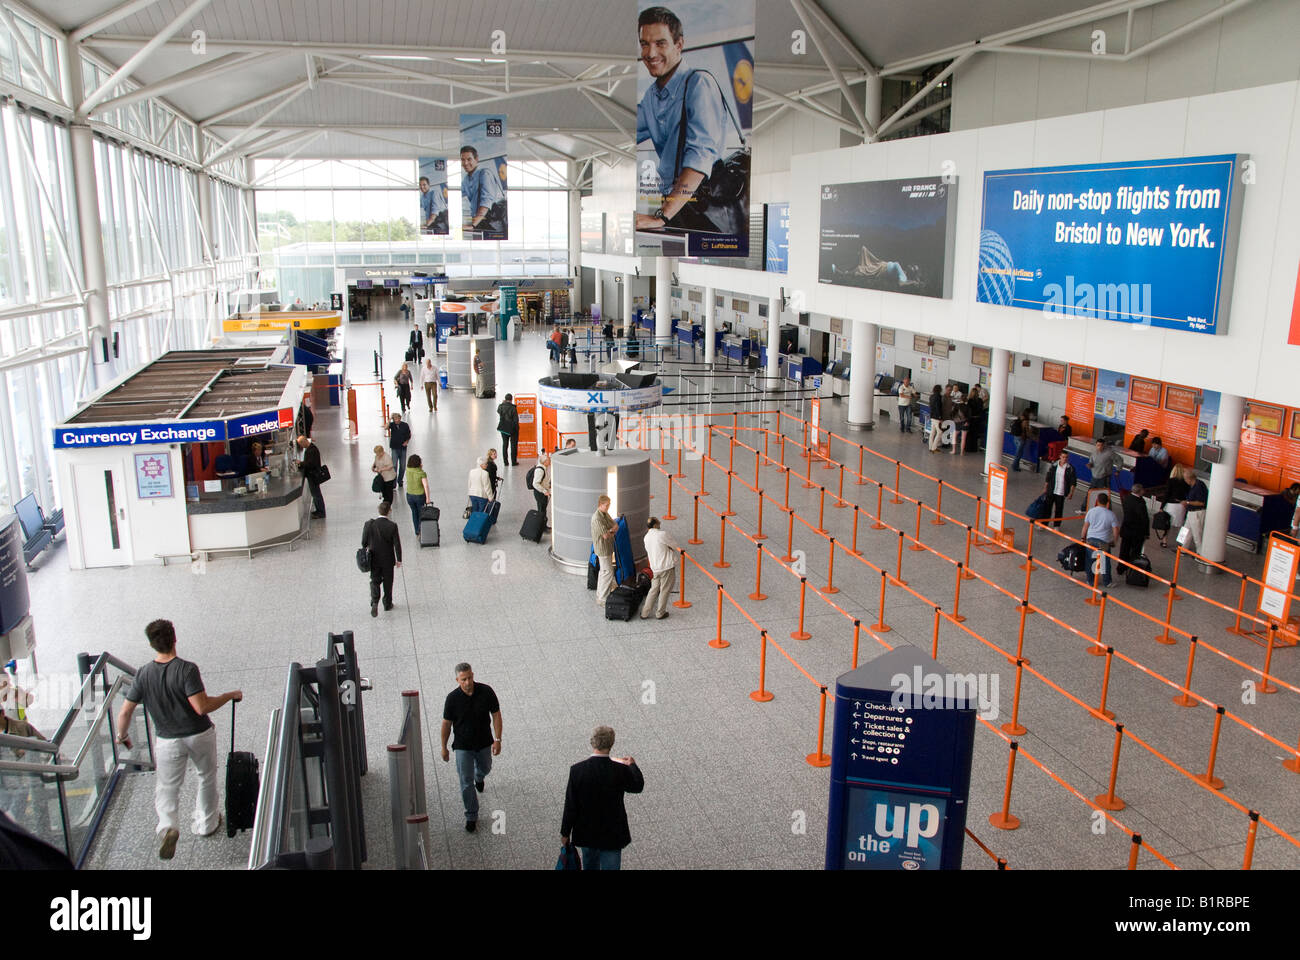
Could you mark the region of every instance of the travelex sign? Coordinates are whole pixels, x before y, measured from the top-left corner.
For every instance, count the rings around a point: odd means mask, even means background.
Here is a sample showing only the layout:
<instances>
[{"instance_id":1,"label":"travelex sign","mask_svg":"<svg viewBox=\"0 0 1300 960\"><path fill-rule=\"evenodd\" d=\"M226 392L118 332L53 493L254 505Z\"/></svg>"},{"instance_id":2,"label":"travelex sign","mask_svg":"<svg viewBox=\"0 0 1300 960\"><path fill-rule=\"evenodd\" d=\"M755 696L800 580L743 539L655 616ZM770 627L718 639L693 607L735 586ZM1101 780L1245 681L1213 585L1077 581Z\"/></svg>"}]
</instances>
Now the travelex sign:
<instances>
[{"instance_id":1,"label":"travelex sign","mask_svg":"<svg viewBox=\"0 0 1300 960\"><path fill-rule=\"evenodd\" d=\"M1242 157L1232 154L1144 161L998 170L985 172L976 300L986 303L1037 310L1050 314L1113 320L1169 329L1213 334L1223 332L1230 303L1243 191L1236 178Z\"/></svg>"},{"instance_id":2,"label":"travelex sign","mask_svg":"<svg viewBox=\"0 0 1300 960\"><path fill-rule=\"evenodd\" d=\"M657 383L652 386L639 388L620 387L615 389L563 388L539 384L538 397L544 408L581 413L623 413L646 409L662 405L662 386Z\"/></svg>"},{"instance_id":3,"label":"travelex sign","mask_svg":"<svg viewBox=\"0 0 1300 960\"><path fill-rule=\"evenodd\" d=\"M293 425L293 411L289 408L261 412L232 420L184 421L168 423L114 424L87 426L64 426L56 428L53 433L53 447L68 449L116 446L155 445L163 444L220 442L268 433Z\"/></svg>"}]
</instances>

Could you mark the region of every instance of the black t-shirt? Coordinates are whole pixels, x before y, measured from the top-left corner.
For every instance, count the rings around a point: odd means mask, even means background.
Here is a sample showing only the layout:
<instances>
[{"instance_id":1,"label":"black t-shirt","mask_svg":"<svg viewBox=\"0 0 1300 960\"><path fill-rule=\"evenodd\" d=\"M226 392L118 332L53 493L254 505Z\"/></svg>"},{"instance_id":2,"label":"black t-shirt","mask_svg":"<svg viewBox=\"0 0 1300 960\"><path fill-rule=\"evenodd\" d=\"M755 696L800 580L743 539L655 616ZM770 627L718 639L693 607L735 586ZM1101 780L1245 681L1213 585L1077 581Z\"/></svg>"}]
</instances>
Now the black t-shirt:
<instances>
[{"instance_id":1,"label":"black t-shirt","mask_svg":"<svg viewBox=\"0 0 1300 960\"><path fill-rule=\"evenodd\" d=\"M1191 487L1186 496L1186 500L1200 502L1199 506L1189 505L1187 509L1191 512L1203 511L1208 497L1208 490L1204 482L1198 479Z\"/></svg>"},{"instance_id":2,"label":"black t-shirt","mask_svg":"<svg viewBox=\"0 0 1300 960\"><path fill-rule=\"evenodd\" d=\"M151 661L140 668L126 696L127 700L144 705L154 725L158 737L170 739L189 737L203 732L213 726L209 717L198 715L187 698L205 690L197 664L176 657L165 663Z\"/></svg>"},{"instance_id":3,"label":"black t-shirt","mask_svg":"<svg viewBox=\"0 0 1300 960\"><path fill-rule=\"evenodd\" d=\"M452 750L479 750L490 746L493 742L491 715L500 711L498 699L491 687L482 683L475 683L473 696L468 696L458 687L448 694L445 702L443 719L451 722L454 736Z\"/></svg>"}]
</instances>

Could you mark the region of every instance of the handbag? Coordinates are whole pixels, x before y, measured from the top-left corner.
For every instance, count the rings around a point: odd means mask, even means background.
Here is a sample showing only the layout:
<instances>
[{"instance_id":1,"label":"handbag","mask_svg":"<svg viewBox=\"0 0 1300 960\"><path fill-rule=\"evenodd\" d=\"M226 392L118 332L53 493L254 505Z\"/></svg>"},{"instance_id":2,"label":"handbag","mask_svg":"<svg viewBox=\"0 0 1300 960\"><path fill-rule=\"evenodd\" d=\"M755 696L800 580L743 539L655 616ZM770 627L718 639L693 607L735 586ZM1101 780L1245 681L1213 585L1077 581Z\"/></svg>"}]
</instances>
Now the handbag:
<instances>
[{"instance_id":1,"label":"handbag","mask_svg":"<svg viewBox=\"0 0 1300 960\"><path fill-rule=\"evenodd\" d=\"M696 189L689 204L697 214L703 214L712 209L738 207L740 213L746 213L750 178L750 148L725 96L715 77L707 70L694 70L687 76L684 87L675 172L680 177L686 145L687 109L689 98L689 83L699 73L705 73L716 85L726 111L742 141L741 148L715 162L707 177Z\"/></svg>"},{"instance_id":2,"label":"handbag","mask_svg":"<svg viewBox=\"0 0 1300 960\"><path fill-rule=\"evenodd\" d=\"M316 472L316 480L318 484L323 484L327 482L331 479L331 475L327 465L322 464Z\"/></svg>"},{"instance_id":3,"label":"handbag","mask_svg":"<svg viewBox=\"0 0 1300 960\"><path fill-rule=\"evenodd\" d=\"M369 549L365 547L359 547L356 552L356 563L360 572L369 573L372 567L371 556Z\"/></svg>"},{"instance_id":4,"label":"handbag","mask_svg":"<svg viewBox=\"0 0 1300 960\"><path fill-rule=\"evenodd\" d=\"M562 846L555 867L556 870L582 870L581 857L576 844L570 843Z\"/></svg>"},{"instance_id":5,"label":"handbag","mask_svg":"<svg viewBox=\"0 0 1300 960\"><path fill-rule=\"evenodd\" d=\"M376 473L372 481L372 491L376 493L382 493L383 489L383 481L380 474Z\"/></svg>"}]
</instances>

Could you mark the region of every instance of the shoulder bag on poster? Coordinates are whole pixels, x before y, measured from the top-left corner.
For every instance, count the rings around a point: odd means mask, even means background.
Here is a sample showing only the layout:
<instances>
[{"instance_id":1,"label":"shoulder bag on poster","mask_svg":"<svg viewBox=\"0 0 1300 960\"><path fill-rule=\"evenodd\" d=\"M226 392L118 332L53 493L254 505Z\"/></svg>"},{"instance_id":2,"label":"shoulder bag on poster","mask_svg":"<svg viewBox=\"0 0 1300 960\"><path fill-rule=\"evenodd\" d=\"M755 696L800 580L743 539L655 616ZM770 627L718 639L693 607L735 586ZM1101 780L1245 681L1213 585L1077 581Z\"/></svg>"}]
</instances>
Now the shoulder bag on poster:
<instances>
[{"instance_id":1,"label":"shoulder bag on poster","mask_svg":"<svg viewBox=\"0 0 1300 960\"><path fill-rule=\"evenodd\" d=\"M717 79L707 69L690 71L685 80L678 144L676 170L680 176L687 138L687 109L691 81L702 73L712 80L721 98L725 109L741 140L742 146L730 155L715 162L705 181L698 187L693 196L693 205L696 213L710 213L713 220L718 221L716 214L724 210L737 215L737 223L741 219L740 214L748 214L742 209L749 188L750 170L750 149L743 132Z\"/></svg>"}]
</instances>

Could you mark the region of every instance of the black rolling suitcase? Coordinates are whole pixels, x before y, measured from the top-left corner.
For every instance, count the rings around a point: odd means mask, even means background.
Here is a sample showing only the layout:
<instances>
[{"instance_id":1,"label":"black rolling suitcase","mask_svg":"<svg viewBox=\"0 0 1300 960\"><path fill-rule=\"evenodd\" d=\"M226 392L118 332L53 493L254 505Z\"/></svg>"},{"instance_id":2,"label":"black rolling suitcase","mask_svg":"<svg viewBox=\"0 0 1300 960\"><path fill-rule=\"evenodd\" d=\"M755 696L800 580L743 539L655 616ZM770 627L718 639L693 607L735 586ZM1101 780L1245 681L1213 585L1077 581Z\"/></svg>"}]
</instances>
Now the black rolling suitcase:
<instances>
[{"instance_id":1,"label":"black rolling suitcase","mask_svg":"<svg viewBox=\"0 0 1300 960\"><path fill-rule=\"evenodd\" d=\"M597 589L599 573L599 559L593 552L587 568L587 589L593 591Z\"/></svg>"},{"instance_id":2,"label":"black rolling suitcase","mask_svg":"<svg viewBox=\"0 0 1300 960\"><path fill-rule=\"evenodd\" d=\"M544 517L536 510L529 510L520 529L520 537L535 543L540 543L544 532L545 524Z\"/></svg>"},{"instance_id":3,"label":"black rolling suitcase","mask_svg":"<svg viewBox=\"0 0 1300 960\"><path fill-rule=\"evenodd\" d=\"M252 752L232 751L228 753L227 762L225 799L225 816L227 837L233 837L237 831L253 829L260 786L259 761ZM231 701L232 726L231 747L234 743L236 702Z\"/></svg>"},{"instance_id":4,"label":"black rolling suitcase","mask_svg":"<svg viewBox=\"0 0 1300 960\"><path fill-rule=\"evenodd\" d=\"M1066 572L1073 573L1085 570L1087 566L1087 548L1080 544L1071 543L1058 553L1058 562Z\"/></svg>"},{"instance_id":5,"label":"black rolling suitcase","mask_svg":"<svg viewBox=\"0 0 1300 960\"><path fill-rule=\"evenodd\" d=\"M630 621L636 614L644 594L640 593L636 587L625 584L614 589L608 596L605 606L605 619L610 620Z\"/></svg>"},{"instance_id":6,"label":"black rolling suitcase","mask_svg":"<svg viewBox=\"0 0 1300 960\"><path fill-rule=\"evenodd\" d=\"M440 545L440 529L439 525L440 509L433 504L427 504L421 508L421 524L419 538L420 547Z\"/></svg>"},{"instance_id":7,"label":"black rolling suitcase","mask_svg":"<svg viewBox=\"0 0 1300 960\"><path fill-rule=\"evenodd\" d=\"M1140 556L1132 561L1134 567L1126 568L1125 581L1127 585L1136 587L1145 588L1149 585L1149 574L1151 570L1151 564L1148 558L1144 556Z\"/></svg>"}]
</instances>

